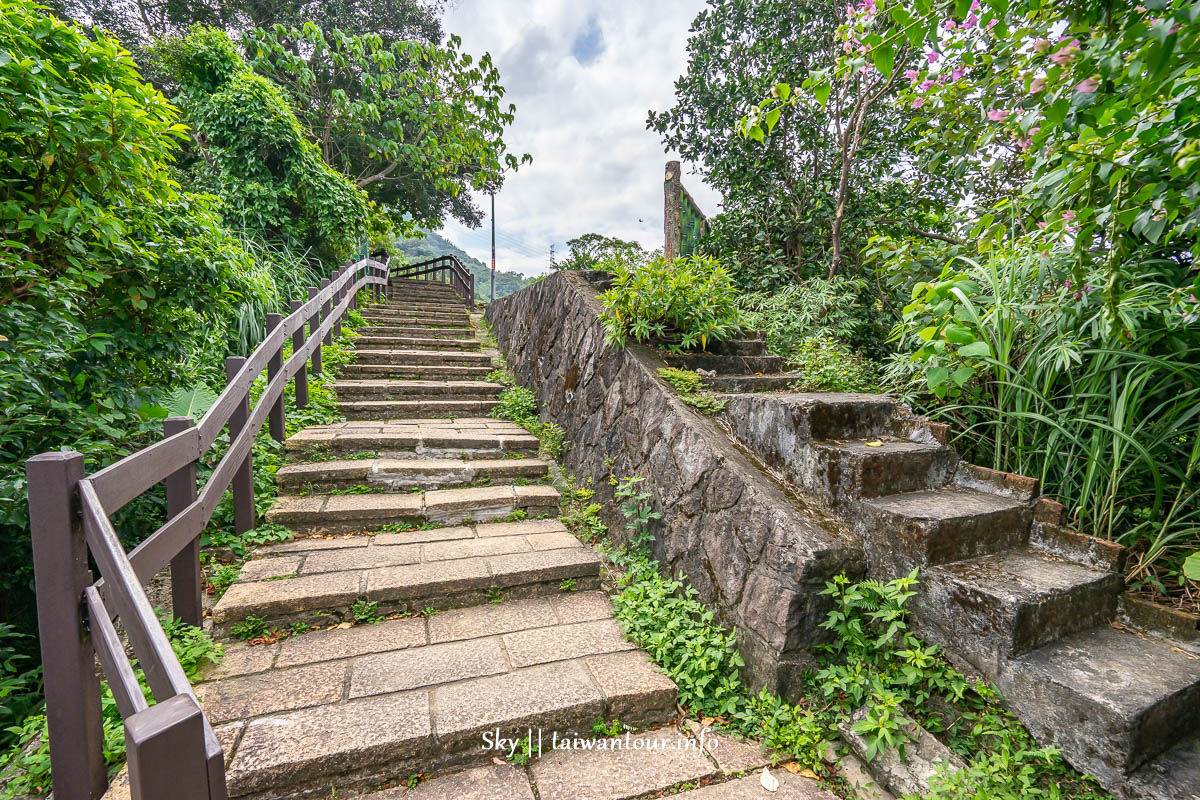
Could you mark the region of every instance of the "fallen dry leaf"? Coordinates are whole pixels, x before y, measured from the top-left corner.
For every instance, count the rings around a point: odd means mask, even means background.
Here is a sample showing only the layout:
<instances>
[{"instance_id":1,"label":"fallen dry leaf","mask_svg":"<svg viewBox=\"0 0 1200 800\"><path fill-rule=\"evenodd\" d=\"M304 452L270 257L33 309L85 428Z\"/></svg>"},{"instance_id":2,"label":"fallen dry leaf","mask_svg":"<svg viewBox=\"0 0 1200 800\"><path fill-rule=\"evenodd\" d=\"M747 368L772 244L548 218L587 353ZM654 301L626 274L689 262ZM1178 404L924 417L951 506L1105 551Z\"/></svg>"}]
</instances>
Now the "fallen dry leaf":
<instances>
[{"instance_id":1,"label":"fallen dry leaf","mask_svg":"<svg viewBox=\"0 0 1200 800\"><path fill-rule=\"evenodd\" d=\"M883 443L879 440L874 440L876 441L866 442L865 445L869 447L880 447Z\"/></svg>"}]
</instances>

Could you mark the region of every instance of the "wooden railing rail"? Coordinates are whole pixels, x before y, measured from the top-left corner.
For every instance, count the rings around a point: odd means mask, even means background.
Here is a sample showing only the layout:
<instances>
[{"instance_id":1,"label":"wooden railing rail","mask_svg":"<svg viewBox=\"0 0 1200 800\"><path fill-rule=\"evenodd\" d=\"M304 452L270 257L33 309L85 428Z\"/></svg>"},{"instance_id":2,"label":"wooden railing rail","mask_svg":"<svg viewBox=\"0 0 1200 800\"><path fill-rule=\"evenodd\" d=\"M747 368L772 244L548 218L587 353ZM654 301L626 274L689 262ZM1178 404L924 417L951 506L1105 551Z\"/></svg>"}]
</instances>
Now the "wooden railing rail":
<instances>
[{"instance_id":1,"label":"wooden railing rail","mask_svg":"<svg viewBox=\"0 0 1200 800\"><path fill-rule=\"evenodd\" d=\"M475 293L474 275L452 253L412 264L393 266L391 274L393 278L408 279L422 278L434 282L449 284L462 299L467 309L474 309Z\"/></svg>"},{"instance_id":2,"label":"wooden railing rail","mask_svg":"<svg viewBox=\"0 0 1200 800\"><path fill-rule=\"evenodd\" d=\"M284 439L284 393L292 382L298 408L308 405L307 374L321 375L321 346L331 344L362 288L380 300L389 282L389 264L367 258L342 267L318 287L309 287L307 300L292 300L290 315L268 315L266 336L248 357L231 357L226 361L227 386L197 424L190 416L166 419L162 440L88 476L79 452L43 453L27 461L28 493L54 793L65 800L98 800L107 788L100 714L99 662L125 724L130 791L134 800L226 800L223 750L203 713L143 587L157 573L170 564L173 615L194 626L203 621L198 540L226 490L233 490L236 529L241 533L255 525L251 455L254 439L265 425L276 440ZM109 517L159 482L166 485L168 521L126 554ZM198 492L196 465L228 426L230 445ZM119 619L155 702L147 701L112 620ZM265 369L268 379L253 409L249 405L250 389ZM88 565L89 553L102 577L94 581ZM290 340L294 352L284 361L283 347Z\"/></svg>"}]
</instances>

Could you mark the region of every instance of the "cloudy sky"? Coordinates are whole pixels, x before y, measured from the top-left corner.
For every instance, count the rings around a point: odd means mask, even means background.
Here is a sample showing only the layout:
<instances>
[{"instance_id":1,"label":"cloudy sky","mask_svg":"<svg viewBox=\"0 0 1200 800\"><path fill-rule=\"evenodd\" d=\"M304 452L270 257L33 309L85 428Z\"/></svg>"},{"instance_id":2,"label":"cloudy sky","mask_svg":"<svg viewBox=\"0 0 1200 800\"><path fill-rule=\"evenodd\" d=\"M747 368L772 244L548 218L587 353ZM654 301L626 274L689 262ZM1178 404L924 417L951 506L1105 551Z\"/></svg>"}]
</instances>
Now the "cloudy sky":
<instances>
[{"instance_id":1,"label":"cloudy sky","mask_svg":"<svg viewBox=\"0 0 1200 800\"><path fill-rule=\"evenodd\" d=\"M531 153L534 162L510 177L496 198L497 268L534 274L546 271L550 244L563 255L566 240L591 231L641 242L648 250L662 247L662 179L666 160L678 156L665 153L657 135L644 127L648 109L663 110L673 103L673 81L685 68L689 24L704 5L704 0L455 0L445 12L444 28L461 36L465 52L491 52L507 91L505 100L517 106L517 120L504 137L511 153ZM452 220L440 233L485 264L490 260L490 222L473 231ZM706 213L717 212L719 197L684 169L684 183Z\"/></svg>"}]
</instances>

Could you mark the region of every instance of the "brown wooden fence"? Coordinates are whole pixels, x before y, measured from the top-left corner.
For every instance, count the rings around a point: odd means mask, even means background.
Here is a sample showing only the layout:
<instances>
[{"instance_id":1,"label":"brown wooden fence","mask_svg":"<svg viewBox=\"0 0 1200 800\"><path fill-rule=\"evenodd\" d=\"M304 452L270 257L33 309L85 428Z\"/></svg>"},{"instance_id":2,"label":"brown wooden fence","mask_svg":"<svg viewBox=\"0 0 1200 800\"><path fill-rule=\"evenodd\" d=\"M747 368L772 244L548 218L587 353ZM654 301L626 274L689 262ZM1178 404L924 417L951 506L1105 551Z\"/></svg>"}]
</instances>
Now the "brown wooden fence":
<instances>
[{"instance_id":1,"label":"brown wooden fence","mask_svg":"<svg viewBox=\"0 0 1200 800\"><path fill-rule=\"evenodd\" d=\"M392 277L399 279L411 279L418 278L448 284L462 299L468 311L474 308L475 294L474 275L452 253L412 264L397 265L392 268Z\"/></svg>"},{"instance_id":2,"label":"brown wooden fence","mask_svg":"<svg viewBox=\"0 0 1200 800\"><path fill-rule=\"evenodd\" d=\"M224 755L142 586L169 564L174 617L200 626L203 612L198 540L226 490L232 487L237 531L255 526L251 445L265 423L276 440L284 439L284 390L293 381L298 408L308 402L307 373L321 374L321 344L331 344L362 288L380 298L390 276L387 263L367 258L345 266L309 292L307 301L293 300L290 316L268 315L266 339L247 357L231 357L226 361L227 386L197 425L191 417L168 418L160 441L88 476L81 453L46 452L27 461L28 494L54 791L57 800L100 799L107 787L101 726L100 683L94 664L98 658L124 722L130 784L133 800L225 800ZM165 484L168 522L126 554L109 519L117 510L159 483ZM228 426L229 449L197 492L196 464ZM119 619L156 702L147 703L113 622ZM250 387L265 369L268 381L254 408L249 408ZM290 336L294 353L284 362L282 348ZM89 552L102 577L95 581L89 567Z\"/></svg>"}]
</instances>

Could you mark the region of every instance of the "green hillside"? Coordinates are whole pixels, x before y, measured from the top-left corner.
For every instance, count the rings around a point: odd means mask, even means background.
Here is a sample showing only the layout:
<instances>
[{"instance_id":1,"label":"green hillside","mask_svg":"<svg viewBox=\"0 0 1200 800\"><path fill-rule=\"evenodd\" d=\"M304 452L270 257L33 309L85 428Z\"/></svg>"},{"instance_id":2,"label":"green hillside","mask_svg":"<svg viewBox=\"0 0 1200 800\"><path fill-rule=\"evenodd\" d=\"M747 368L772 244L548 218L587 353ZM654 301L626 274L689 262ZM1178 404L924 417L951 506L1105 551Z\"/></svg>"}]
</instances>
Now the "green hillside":
<instances>
[{"instance_id":1,"label":"green hillside","mask_svg":"<svg viewBox=\"0 0 1200 800\"><path fill-rule=\"evenodd\" d=\"M397 249L411 261L416 262L448 254L455 255L475 276L476 299L486 301L490 296L490 268L436 233L429 233L425 239L400 240L396 243ZM529 284L533 280L513 271L497 270L495 292L497 298L510 294Z\"/></svg>"}]
</instances>

